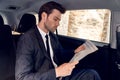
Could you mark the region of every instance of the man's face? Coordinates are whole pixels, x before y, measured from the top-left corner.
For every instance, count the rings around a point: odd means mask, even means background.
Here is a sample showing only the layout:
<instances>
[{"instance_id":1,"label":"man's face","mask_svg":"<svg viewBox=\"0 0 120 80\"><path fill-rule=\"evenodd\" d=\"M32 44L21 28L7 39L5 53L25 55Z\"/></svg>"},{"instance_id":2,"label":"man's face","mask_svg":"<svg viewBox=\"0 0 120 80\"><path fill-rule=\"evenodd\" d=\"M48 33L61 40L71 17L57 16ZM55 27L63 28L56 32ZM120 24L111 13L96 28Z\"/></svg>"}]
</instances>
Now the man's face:
<instances>
[{"instance_id":1,"label":"man's face","mask_svg":"<svg viewBox=\"0 0 120 80\"><path fill-rule=\"evenodd\" d=\"M54 9L51 14L47 15L47 19L46 19L44 24L46 29L49 31L50 31L54 32L57 28L59 26L59 22L61 19L61 15L60 11L59 11L56 9Z\"/></svg>"}]
</instances>

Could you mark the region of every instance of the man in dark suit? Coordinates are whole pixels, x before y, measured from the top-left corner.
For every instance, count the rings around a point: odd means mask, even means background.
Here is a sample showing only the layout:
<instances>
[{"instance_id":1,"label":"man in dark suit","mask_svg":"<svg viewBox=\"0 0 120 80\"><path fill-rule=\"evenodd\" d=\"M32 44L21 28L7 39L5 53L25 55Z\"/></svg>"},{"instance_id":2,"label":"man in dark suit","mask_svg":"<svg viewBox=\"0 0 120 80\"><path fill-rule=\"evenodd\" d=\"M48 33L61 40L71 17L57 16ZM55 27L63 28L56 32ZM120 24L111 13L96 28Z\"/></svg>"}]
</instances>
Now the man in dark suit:
<instances>
[{"instance_id":1,"label":"man in dark suit","mask_svg":"<svg viewBox=\"0 0 120 80\"><path fill-rule=\"evenodd\" d=\"M73 62L66 62L68 61L62 62L65 57L64 54L66 54L66 53L62 48L56 36L53 32L56 30L60 20L61 20L61 14L64 13L65 13L65 8L61 7L63 6L55 2L51 1L46 3L42 6L41 7L39 11L39 22L37 26L35 26L24 34L21 37L18 43L16 54L16 65L15 74L16 80L56 80L61 78L59 77L64 77L61 79L66 80L100 80L100 78L96 71L90 69L86 69L77 71L72 70L74 69L76 64L78 64L78 62L77 61ZM70 56L68 52L67 54L69 55L67 57L71 58L74 54L75 53L79 52L81 50L85 48L83 46L79 46L78 48L73 51L71 51L71 55ZM47 39L46 37L47 34Z\"/></svg>"}]
</instances>

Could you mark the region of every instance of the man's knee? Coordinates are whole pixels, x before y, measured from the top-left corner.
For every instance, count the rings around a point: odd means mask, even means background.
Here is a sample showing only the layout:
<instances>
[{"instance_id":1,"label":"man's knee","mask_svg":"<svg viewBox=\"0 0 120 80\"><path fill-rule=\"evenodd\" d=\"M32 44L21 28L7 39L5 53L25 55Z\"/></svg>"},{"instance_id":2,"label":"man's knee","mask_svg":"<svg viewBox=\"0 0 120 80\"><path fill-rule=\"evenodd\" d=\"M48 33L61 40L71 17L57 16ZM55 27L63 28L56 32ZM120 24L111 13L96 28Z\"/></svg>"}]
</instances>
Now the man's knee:
<instances>
[{"instance_id":1,"label":"man's knee","mask_svg":"<svg viewBox=\"0 0 120 80\"><path fill-rule=\"evenodd\" d=\"M91 69L81 69L83 70L78 70L73 72L72 75L69 76L64 78L63 80L101 80L99 75L95 70Z\"/></svg>"},{"instance_id":2,"label":"man's knee","mask_svg":"<svg viewBox=\"0 0 120 80\"><path fill-rule=\"evenodd\" d=\"M101 80L99 75L95 70L91 69L87 69L84 74L84 77L89 78L88 80Z\"/></svg>"}]
</instances>

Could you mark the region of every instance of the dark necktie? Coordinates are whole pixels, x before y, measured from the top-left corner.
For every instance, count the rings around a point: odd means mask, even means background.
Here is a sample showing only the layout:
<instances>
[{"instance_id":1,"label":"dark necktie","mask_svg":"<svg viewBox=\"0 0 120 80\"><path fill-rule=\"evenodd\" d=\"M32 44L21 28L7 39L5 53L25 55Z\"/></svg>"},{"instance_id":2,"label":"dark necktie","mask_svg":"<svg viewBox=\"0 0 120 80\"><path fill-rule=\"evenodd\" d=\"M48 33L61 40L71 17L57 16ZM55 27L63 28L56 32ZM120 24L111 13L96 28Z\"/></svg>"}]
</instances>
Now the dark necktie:
<instances>
[{"instance_id":1,"label":"dark necktie","mask_svg":"<svg viewBox=\"0 0 120 80\"><path fill-rule=\"evenodd\" d=\"M47 52L50 58L50 53L49 42L48 35L44 36L46 37L46 42Z\"/></svg>"},{"instance_id":2,"label":"dark necktie","mask_svg":"<svg viewBox=\"0 0 120 80\"><path fill-rule=\"evenodd\" d=\"M50 54L50 50L49 43L49 39L48 35L44 36L46 37L46 41L47 53L50 58L51 58ZM56 61L54 59L56 57L53 57L54 62L53 60L52 62L52 58L51 60L54 67L56 63ZM55 64L54 65L54 63L55 63Z\"/></svg>"}]
</instances>

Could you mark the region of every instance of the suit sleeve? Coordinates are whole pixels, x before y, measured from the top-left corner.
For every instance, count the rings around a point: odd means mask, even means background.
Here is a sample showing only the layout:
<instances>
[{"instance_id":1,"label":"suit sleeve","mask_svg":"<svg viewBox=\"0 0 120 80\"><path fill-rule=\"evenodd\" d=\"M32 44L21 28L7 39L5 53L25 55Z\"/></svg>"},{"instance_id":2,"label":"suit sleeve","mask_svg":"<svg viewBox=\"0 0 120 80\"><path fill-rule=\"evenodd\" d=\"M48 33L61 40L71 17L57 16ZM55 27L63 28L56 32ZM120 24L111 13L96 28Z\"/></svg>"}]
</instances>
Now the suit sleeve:
<instances>
[{"instance_id":1,"label":"suit sleeve","mask_svg":"<svg viewBox=\"0 0 120 80\"><path fill-rule=\"evenodd\" d=\"M53 42L56 42L55 50L56 48L55 53L57 58L59 62L58 66L59 65L60 65L66 62L69 62L70 60L74 55L74 50L68 50L63 48L59 41L58 37L56 35L54 40L56 40Z\"/></svg>"},{"instance_id":2,"label":"suit sleeve","mask_svg":"<svg viewBox=\"0 0 120 80\"><path fill-rule=\"evenodd\" d=\"M60 51L58 51L62 54L58 55L57 59L58 58L60 60L61 64L67 62L69 62L74 55L74 50L67 50L62 47L60 43L59 46Z\"/></svg>"},{"instance_id":3,"label":"suit sleeve","mask_svg":"<svg viewBox=\"0 0 120 80\"><path fill-rule=\"evenodd\" d=\"M55 69L52 69L46 72L42 73L38 72L40 71L35 71L34 68L34 61L32 57L34 56L32 56L34 49L33 51L33 46L31 41L32 41L29 36L22 36L19 41L18 44L16 54L16 61L15 72L15 76L16 80L56 80L56 78Z\"/></svg>"}]
</instances>

